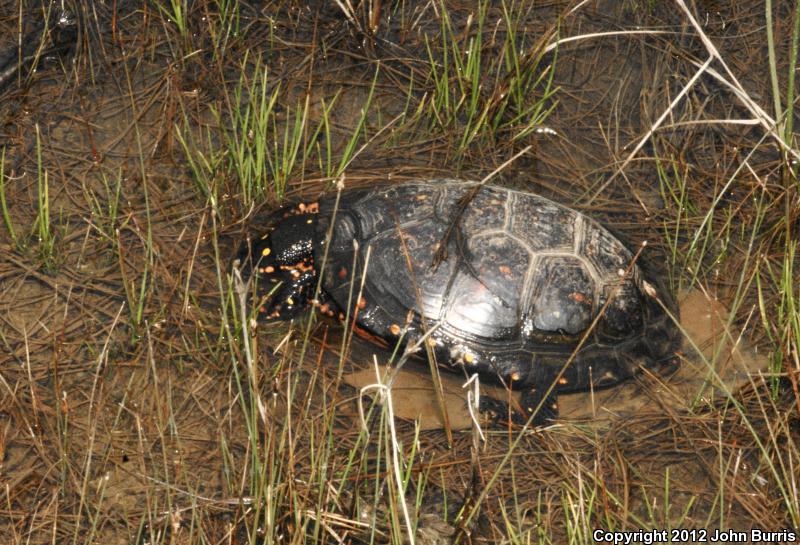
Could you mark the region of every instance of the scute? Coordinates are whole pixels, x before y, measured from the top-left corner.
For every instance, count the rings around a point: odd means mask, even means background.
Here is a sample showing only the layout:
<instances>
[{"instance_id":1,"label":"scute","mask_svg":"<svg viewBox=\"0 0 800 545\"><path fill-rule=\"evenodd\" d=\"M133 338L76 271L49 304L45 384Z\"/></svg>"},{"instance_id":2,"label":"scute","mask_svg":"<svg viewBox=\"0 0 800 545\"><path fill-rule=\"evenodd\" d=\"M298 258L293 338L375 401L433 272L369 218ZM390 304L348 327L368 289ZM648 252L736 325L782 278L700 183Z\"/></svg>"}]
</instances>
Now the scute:
<instances>
[{"instance_id":1,"label":"scute","mask_svg":"<svg viewBox=\"0 0 800 545\"><path fill-rule=\"evenodd\" d=\"M626 248L608 232L593 222L585 222L581 235L580 253L587 259L593 263L602 277L609 278L617 276L620 270L625 271L632 261L632 253Z\"/></svg>"},{"instance_id":2,"label":"scute","mask_svg":"<svg viewBox=\"0 0 800 545\"><path fill-rule=\"evenodd\" d=\"M572 335L577 335L588 329L593 317L593 303L595 296L595 286L591 276L580 260L571 256L543 256L536 264L536 277L531 301L532 307L530 312L535 328L545 332L562 332Z\"/></svg>"},{"instance_id":3,"label":"scute","mask_svg":"<svg viewBox=\"0 0 800 545\"><path fill-rule=\"evenodd\" d=\"M400 231L394 229L382 232L366 241L372 247L367 282L369 289L388 294L404 307L401 317L405 316L407 309L418 309L415 285L418 289L425 318L439 318L450 277L454 268L453 260L446 260L434 271L431 266L434 253L445 232L445 225L430 221L419 221L401 226ZM409 270L407 258L403 248L404 243L413 264L413 273ZM455 246L451 244L451 251L456 252ZM402 231L403 241L399 238Z\"/></svg>"},{"instance_id":4,"label":"scute","mask_svg":"<svg viewBox=\"0 0 800 545\"><path fill-rule=\"evenodd\" d=\"M469 238L469 263L471 272L477 275L478 280L484 289L478 292L487 291L489 297L497 297L505 307L512 309L515 316L514 321L519 322L520 301L532 257L527 247L518 241L502 232L490 232L485 235L477 235ZM476 298L479 293L474 293L471 297ZM510 327L507 323L503 327Z\"/></svg>"},{"instance_id":5,"label":"scute","mask_svg":"<svg viewBox=\"0 0 800 545\"><path fill-rule=\"evenodd\" d=\"M368 208L377 208L378 213L382 212L390 217L392 221L402 224L411 221L416 221L423 217L433 216L440 191L431 186L407 186L403 185L393 187L384 191L381 197L387 207L382 208L368 204ZM387 210L391 213L386 214Z\"/></svg>"},{"instance_id":6,"label":"scute","mask_svg":"<svg viewBox=\"0 0 800 545\"><path fill-rule=\"evenodd\" d=\"M467 334L495 340L507 339L517 328L519 317L516 304L507 302L491 292L475 277L462 271L456 277L448 297L448 307L444 318L447 324Z\"/></svg>"},{"instance_id":7,"label":"scute","mask_svg":"<svg viewBox=\"0 0 800 545\"><path fill-rule=\"evenodd\" d=\"M574 249L576 213L540 197L526 194L514 193L511 208L510 233L526 242L533 251L561 251L565 253L572 253Z\"/></svg>"},{"instance_id":8,"label":"scute","mask_svg":"<svg viewBox=\"0 0 800 545\"><path fill-rule=\"evenodd\" d=\"M509 193L495 190L495 188L482 188L474 197L461 218L461 223L463 231L471 235L478 234L488 231L503 230L509 220L506 207L509 199ZM463 186L448 187L442 194L436 210L437 217L442 221L448 221L458 205L460 199L468 193L473 186L464 184Z\"/></svg>"}]
</instances>

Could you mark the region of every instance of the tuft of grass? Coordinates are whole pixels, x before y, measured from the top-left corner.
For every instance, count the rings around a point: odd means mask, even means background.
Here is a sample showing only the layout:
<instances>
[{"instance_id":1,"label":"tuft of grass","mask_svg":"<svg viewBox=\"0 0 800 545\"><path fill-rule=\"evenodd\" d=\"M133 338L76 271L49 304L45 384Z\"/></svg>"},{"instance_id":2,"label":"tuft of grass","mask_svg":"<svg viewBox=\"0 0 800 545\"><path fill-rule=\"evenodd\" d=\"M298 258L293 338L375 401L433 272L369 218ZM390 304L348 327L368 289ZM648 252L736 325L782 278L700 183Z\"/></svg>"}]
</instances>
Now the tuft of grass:
<instances>
[{"instance_id":1,"label":"tuft of grass","mask_svg":"<svg viewBox=\"0 0 800 545\"><path fill-rule=\"evenodd\" d=\"M91 209L91 223L95 230L105 239L110 242L115 242L117 230L120 225L119 219L120 205L122 194L123 173L119 171L112 184L105 173L101 174L103 185L103 192L99 194L84 182L82 185L85 199Z\"/></svg>"},{"instance_id":2,"label":"tuft of grass","mask_svg":"<svg viewBox=\"0 0 800 545\"><path fill-rule=\"evenodd\" d=\"M315 167L323 179L332 180L340 178L369 141L368 120L380 71L378 67L356 122L349 131L342 146L335 145L341 135L333 130L331 114L341 93L336 93L328 100L320 99L319 120L316 124L310 121L311 97L307 94L293 106L283 106L278 99L286 93L281 82L271 80L268 68L257 59L251 72L247 58L241 64L239 81L231 97L227 97L227 109L224 115L219 109L213 112L220 125L229 125L231 129L224 132L224 154L199 153L182 133L179 137L201 192L216 203L217 185L212 183L220 165L225 164L224 171L234 178L243 204L247 206L256 201L266 198L278 201L282 200L291 180Z\"/></svg>"},{"instance_id":3,"label":"tuft of grass","mask_svg":"<svg viewBox=\"0 0 800 545\"><path fill-rule=\"evenodd\" d=\"M167 18L168 22L174 24L184 42L188 44L189 38L188 16L189 12L188 0L170 0L165 4L156 0L156 5L163 15Z\"/></svg>"},{"instance_id":4,"label":"tuft of grass","mask_svg":"<svg viewBox=\"0 0 800 545\"><path fill-rule=\"evenodd\" d=\"M6 198L5 171L5 158L6 148L4 147L0 156L0 212L2 212L3 221L11 239L18 251L24 250L24 246L19 238L18 238L14 228Z\"/></svg>"},{"instance_id":5,"label":"tuft of grass","mask_svg":"<svg viewBox=\"0 0 800 545\"><path fill-rule=\"evenodd\" d=\"M195 188L210 206L213 212L217 217L221 217L220 193L223 189L226 175L225 163L226 159L224 150L218 148L213 144L214 139L210 130L196 137L187 113L183 109L184 130L177 126L175 133L182 148L190 169Z\"/></svg>"},{"instance_id":6,"label":"tuft of grass","mask_svg":"<svg viewBox=\"0 0 800 545\"><path fill-rule=\"evenodd\" d=\"M357 145L363 140L369 142L366 131L367 120L372 104L380 70L380 64L376 68L374 77L364 104L360 110L360 115L342 151L338 163L331 160L331 138L329 116L329 112L335 101L331 102L330 107L324 110L323 123L326 139L326 155L327 165L324 171L332 179L341 179L349 165L364 148ZM336 169L332 168L335 163Z\"/></svg>"},{"instance_id":7,"label":"tuft of grass","mask_svg":"<svg viewBox=\"0 0 800 545\"><path fill-rule=\"evenodd\" d=\"M475 145L480 149L497 145L500 136L512 142L526 138L540 126L555 106L553 81L555 60L543 67L545 38L534 41L518 28L529 6L526 2L502 2L502 32L495 28L490 34L486 28L489 1L480 1L469 15L464 28L456 30L445 3L439 2L440 23L438 48L426 34L425 41L427 56L426 77L419 85L425 92L408 117L410 126L423 125L428 133L453 135L453 153L458 159ZM409 106L415 84L411 79L406 98ZM484 40L487 35L492 37L488 43Z\"/></svg>"},{"instance_id":8,"label":"tuft of grass","mask_svg":"<svg viewBox=\"0 0 800 545\"><path fill-rule=\"evenodd\" d=\"M800 365L798 358L798 349L800 349L800 285L796 282L797 276L796 269L798 241L790 241L782 260L775 265L765 256L759 263L759 267L763 273L756 276L759 308L763 326L768 338L774 349L771 353L771 369L777 375L784 373L789 378L796 393L800 392L798 385ZM767 303L773 299L771 291L777 292L777 304ZM773 385L774 390L778 385L776 380Z\"/></svg>"},{"instance_id":9,"label":"tuft of grass","mask_svg":"<svg viewBox=\"0 0 800 545\"><path fill-rule=\"evenodd\" d=\"M220 62L224 61L227 52L235 40L241 37L242 33L242 29L241 12L239 0L216 0L212 3L216 6L216 10L209 10L207 21L207 28L213 44L212 50L214 58L214 62Z\"/></svg>"},{"instance_id":10,"label":"tuft of grass","mask_svg":"<svg viewBox=\"0 0 800 545\"><path fill-rule=\"evenodd\" d=\"M37 214L34 224L33 234L37 243L37 253L43 268L48 271L54 271L56 264L56 237L51 224L51 218L49 188L49 174L44 168L42 162L42 148L40 130L37 124L36 129L37 182Z\"/></svg>"},{"instance_id":11,"label":"tuft of grass","mask_svg":"<svg viewBox=\"0 0 800 545\"><path fill-rule=\"evenodd\" d=\"M765 331L774 347L772 371L777 374L785 371L799 400L798 377L800 370L800 360L797 355L800 348L800 290L795 291L794 282L797 259L798 235L796 226L800 216L797 205L800 188L798 173L800 166L795 158L787 150L798 149L797 136L794 132L795 104L795 85L800 39L800 2L795 5L791 39L789 44L785 91L781 89L778 76L778 59L773 29L773 4L771 0L765 0L766 31L771 89L776 128L783 142L781 173L782 191L781 197L783 210L781 225L774 230L775 243L783 257L776 266L766 257L774 245L768 243L760 267L765 273L771 287L760 281L758 286L759 304ZM769 298L777 301L777 305L770 305L765 302ZM769 296L768 291L775 291L774 297ZM777 380L772 385L777 391Z\"/></svg>"},{"instance_id":12,"label":"tuft of grass","mask_svg":"<svg viewBox=\"0 0 800 545\"><path fill-rule=\"evenodd\" d=\"M287 107L280 121L278 99L282 94L281 82L270 80L268 67L257 60L250 77L247 55L242 62L240 79L228 104L227 116L214 112L221 125L226 117L230 119L230 130L225 132L226 151L229 168L234 173L241 190L242 200L245 205L252 203L256 198L268 195L275 200L281 200L286 190L288 181L305 166L311 146L303 146L306 136L310 103L309 97L292 107ZM310 142L315 141L323 126L317 125Z\"/></svg>"}]
</instances>

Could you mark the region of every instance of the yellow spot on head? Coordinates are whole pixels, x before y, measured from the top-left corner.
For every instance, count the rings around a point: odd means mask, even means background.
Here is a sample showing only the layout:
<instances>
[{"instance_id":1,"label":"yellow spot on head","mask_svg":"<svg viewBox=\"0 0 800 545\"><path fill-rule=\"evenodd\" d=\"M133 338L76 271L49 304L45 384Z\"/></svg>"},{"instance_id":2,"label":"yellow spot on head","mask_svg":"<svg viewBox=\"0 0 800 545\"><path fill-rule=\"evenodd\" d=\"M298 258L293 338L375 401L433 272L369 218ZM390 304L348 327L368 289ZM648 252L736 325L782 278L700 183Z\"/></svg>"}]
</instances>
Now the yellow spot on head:
<instances>
[{"instance_id":1,"label":"yellow spot on head","mask_svg":"<svg viewBox=\"0 0 800 545\"><path fill-rule=\"evenodd\" d=\"M263 268L263 272L268 273L273 273L275 270L273 266L268 266Z\"/></svg>"},{"instance_id":2,"label":"yellow spot on head","mask_svg":"<svg viewBox=\"0 0 800 545\"><path fill-rule=\"evenodd\" d=\"M562 377L562 378L559 379L558 382L560 385L564 385L568 384L568 383L567 379Z\"/></svg>"},{"instance_id":3,"label":"yellow spot on head","mask_svg":"<svg viewBox=\"0 0 800 545\"><path fill-rule=\"evenodd\" d=\"M475 358L473 354L469 353L465 353L463 357L464 362L468 364L474 363L475 359Z\"/></svg>"},{"instance_id":4,"label":"yellow spot on head","mask_svg":"<svg viewBox=\"0 0 800 545\"><path fill-rule=\"evenodd\" d=\"M389 328L390 333L394 335L399 335L401 331L400 325L396 324L391 324Z\"/></svg>"},{"instance_id":5,"label":"yellow spot on head","mask_svg":"<svg viewBox=\"0 0 800 545\"><path fill-rule=\"evenodd\" d=\"M290 296L286 301L288 305L293 305L294 303L293 299Z\"/></svg>"},{"instance_id":6,"label":"yellow spot on head","mask_svg":"<svg viewBox=\"0 0 800 545\"><path fill-rule=\"evenodd\" d=\"M272 250L268 247L265 247L262 251L262 255L265 256L266 256L270 255L271 251Z\"/></svg>"},{"instance_id":7,"label":"yellow spot on head","mask_svg":"<svg viewBox=\"0 0 800 545\"><path fill-rule=\"evenodd\" d=\"M514 381L519 381L521 378L521 374L518 372L513 372L511 376L511 380Z\"/></svg>"}]
</instances>

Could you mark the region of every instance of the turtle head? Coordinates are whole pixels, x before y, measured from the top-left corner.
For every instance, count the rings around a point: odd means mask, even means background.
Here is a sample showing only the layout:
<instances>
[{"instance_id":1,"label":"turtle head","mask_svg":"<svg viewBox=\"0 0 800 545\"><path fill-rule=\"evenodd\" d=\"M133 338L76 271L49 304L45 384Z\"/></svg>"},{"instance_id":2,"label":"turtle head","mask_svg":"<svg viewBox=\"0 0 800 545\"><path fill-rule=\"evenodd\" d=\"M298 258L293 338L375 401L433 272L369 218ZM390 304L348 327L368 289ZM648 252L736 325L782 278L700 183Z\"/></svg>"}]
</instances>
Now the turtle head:
<instances>
[{"instance_id":1,"label":"turtle head","mask_svg":"<svg viewBox=\"0 0 800 545\"><path fill-rule=\"evenodd\" d=\"M264 230L258 238L246 241L239 250L236 260L244 269L243 274L257 283L255 292L259 298L258 316L260 320L269 321L289 320L298 316L308 307L314 294L318 275L314 259L314 250L319 238L316 232L318 217L316 204L301 204L282 208L266 217Z\"/></svg>"}]
</instances>

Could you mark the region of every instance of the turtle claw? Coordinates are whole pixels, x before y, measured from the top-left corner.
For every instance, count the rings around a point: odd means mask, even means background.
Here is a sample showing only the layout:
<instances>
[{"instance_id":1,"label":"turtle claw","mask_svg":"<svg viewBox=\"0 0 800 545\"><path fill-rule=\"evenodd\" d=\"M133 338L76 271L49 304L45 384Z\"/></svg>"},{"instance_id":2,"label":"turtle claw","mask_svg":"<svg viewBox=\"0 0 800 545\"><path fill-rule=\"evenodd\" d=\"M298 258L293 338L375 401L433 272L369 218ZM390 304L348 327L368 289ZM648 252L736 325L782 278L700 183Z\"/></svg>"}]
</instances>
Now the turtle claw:
<instances>
[{"instance_id":1,"label":"turtle claw","mask_svg":"<svg viewBox=\"0 0 800 545\"><path fill-rule=\"evenodd\" d=\"M500 425L507 424L509 421L515 424L519 424L524 425L523 415L511 408L508 403L486 396L481 396L479 403L479 411L489 417L493 424Z\"/></svg>"},{"instance_id":2,"label":"turtle claw","mask_svg":"<svg viewBox=\"0 0 800 545\"><path fill-rule=\"evenodd\" d=\"M521 400L521 405L527 416L534 415L533 420L533 424L546 424L551 422L558 417L558 409L557 394L552 389L548 394L546 386L539 388L533 388L523 393Z\"/></svg>"}]
</instances>

